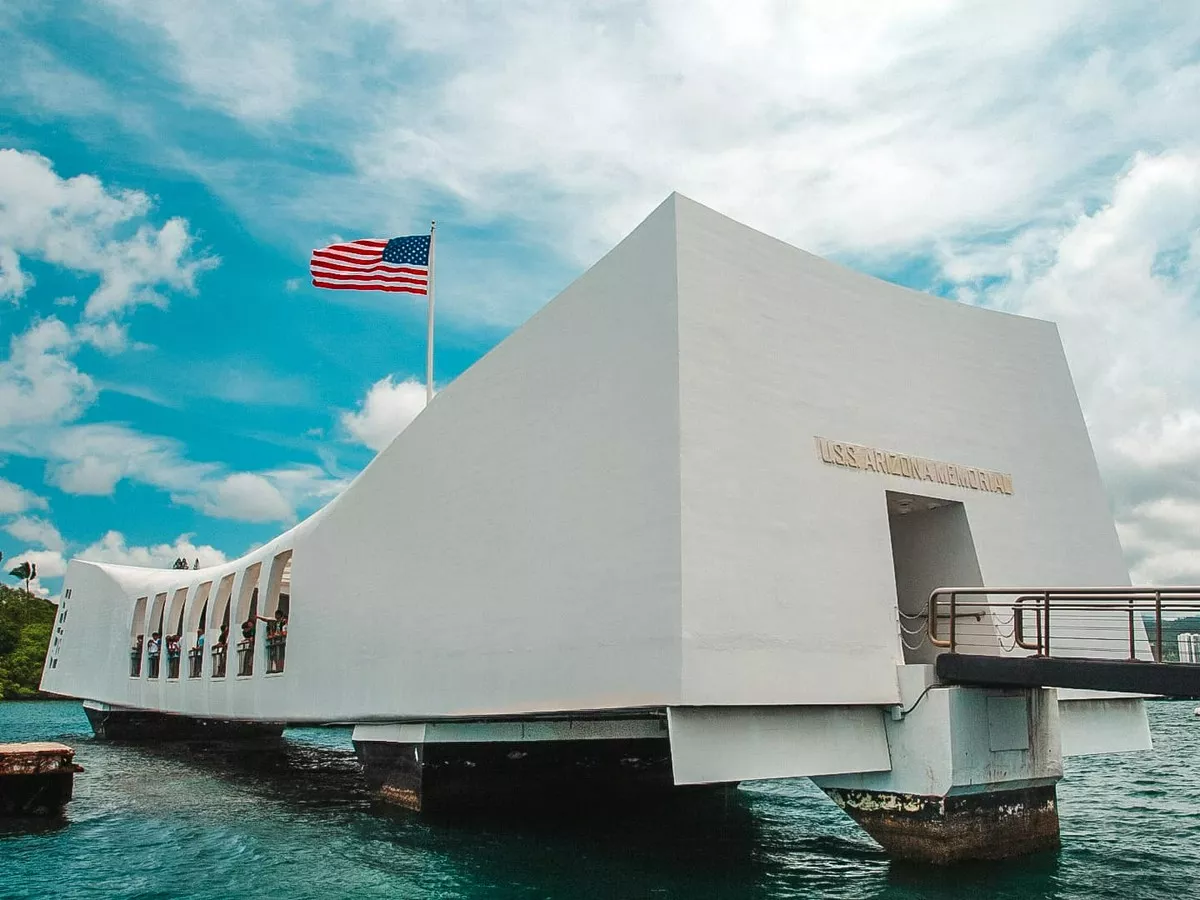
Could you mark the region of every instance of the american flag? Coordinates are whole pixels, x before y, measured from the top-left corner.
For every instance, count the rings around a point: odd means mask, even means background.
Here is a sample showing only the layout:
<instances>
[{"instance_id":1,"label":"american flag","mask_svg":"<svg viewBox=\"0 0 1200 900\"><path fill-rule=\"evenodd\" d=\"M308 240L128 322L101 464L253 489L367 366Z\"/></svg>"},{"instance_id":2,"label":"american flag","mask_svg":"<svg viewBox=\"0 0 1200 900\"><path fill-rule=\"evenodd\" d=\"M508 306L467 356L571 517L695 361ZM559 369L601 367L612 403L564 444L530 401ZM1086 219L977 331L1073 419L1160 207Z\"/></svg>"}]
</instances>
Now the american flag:
<instances>
[{"instance_id":1,"label":"american flag","mask_svg":"<svg viewBox=\"0 0 1200 900\"><path fill-rule=\"evenodd\" d=\"M314 287L344 290L372 290L427 295L429 275L430 234L382 239L364 239L335 244L311 251L310 268Z\"/></svg>"}]
</instances>

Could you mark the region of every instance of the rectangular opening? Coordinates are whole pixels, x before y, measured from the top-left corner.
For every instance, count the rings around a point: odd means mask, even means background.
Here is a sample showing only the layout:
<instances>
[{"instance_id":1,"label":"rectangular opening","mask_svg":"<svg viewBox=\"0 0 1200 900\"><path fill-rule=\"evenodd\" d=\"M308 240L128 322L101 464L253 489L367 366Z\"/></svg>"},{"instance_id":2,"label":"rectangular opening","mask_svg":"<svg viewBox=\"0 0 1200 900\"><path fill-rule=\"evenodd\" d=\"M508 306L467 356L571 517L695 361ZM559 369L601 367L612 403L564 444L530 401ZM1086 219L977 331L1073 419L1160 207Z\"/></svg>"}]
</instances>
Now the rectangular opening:
<instances>
[{"instance_id":1,"label":"rectangular opening","mask_svg":"<svg viewBox=\"0 0 1200 900\"><path fill-rule=\"evenodd\" d=\"M259 582L262 564L256 562L244 571L239 590L236 612L236 621L241 623L241 639L238 643L238 676L243 677L252 675L259 616Z\"/></svg>"},{"instance_id":2,"label":"rectangular opening","mask_svg":"<svg viewBox=\"0 0 1200 900\"><path fill-rule=\"evenodd\" d=\"M267 619L266 626L267 674L279 674L284 670L287 631L290 606L291 586L290 582L292 551L288 550L276 555L273 560L268 580L264 612Z\"/></svg>"},{"instance_id":3,"label":"rectangular opening","mask_svg":"<svg viewBox=\"0 0 1200 900\"><path fill-rule=\"evenodd\" d=\"M160 665L163 646L163 625L167 595L165 592L155 595L150 616L150 636L147 642L147 678L158 679L160 672Z\"/></svg>"},{"instance_id":4,"label":"rectangular opening","mask_svg":"<svg viewBox=\"0 0 1200 900\"><path fill-rule=\"evenodd\" d=\"M895 492L886 492L892 552L905 664L932 664L941 649L930 645L927 629L928 602L931 592L937 588L954 586L975 587L983 584L975 547L964 505L959 501ZM965 653L997 654L1001 651L992 617L985 607L959 601L955 624L959 650ZM949 622L939 622L940 631L944 636Z\"/></svg>"},{"instance_id":5,"label":"rectangular opening","mask_svg":"<svg viewBox=\"0 0 1200 900\"><path fill-rule=\"evenodd\" d=\"M212 646L212 655L211 678L224 678L226 674L231 611L231 599L235 575L231 572L220 580L208 630L217 632L217 637Z\"/></svg>"},{"instance_id":6,"label":"rectangular opening","mask_svg":"<svg viewBox=\"0 0 1200 900\"><path fill-rule=\"evenodd\" d=\"M145 643L145 631L148 597L144 596L136 599L131 625L130 677L140 677L142 669L142 661Z\"/></svg>"},{"instance_id":7,"label":"rectangular opening","mask_svg":"<svg viewBox=\"0 0 1200 900\"><path fill-rule=\"evenodd\" d=\"M203 665L205 637L208 612L208 602L213 582L209 581L198 585L188 610L185 642L188 647L188 678L201 678Z\"/></svg>"},{"instance_id":8,"label":"rectangular opening","mask_svg":"<svg viewBox=\"0 0 1200 900\"><path fill-rule=\"evenodd\" d=\"M173 595L166 621L166 632L163 637L167 660L167 679L178 679L180 675L182 648L182 636L184 613L188 589L184 587L176 590Z\"/></svg>"}]
</instances>

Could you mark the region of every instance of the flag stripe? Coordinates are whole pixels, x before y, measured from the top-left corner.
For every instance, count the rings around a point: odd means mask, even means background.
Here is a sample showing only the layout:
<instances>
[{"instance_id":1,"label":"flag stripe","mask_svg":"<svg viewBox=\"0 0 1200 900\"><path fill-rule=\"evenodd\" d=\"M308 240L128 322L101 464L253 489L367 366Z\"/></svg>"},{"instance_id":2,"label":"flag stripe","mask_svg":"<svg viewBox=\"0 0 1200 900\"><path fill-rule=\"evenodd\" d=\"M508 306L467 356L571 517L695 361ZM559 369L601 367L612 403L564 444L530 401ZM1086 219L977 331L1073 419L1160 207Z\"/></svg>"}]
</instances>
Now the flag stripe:
<instances>
[{"instance_id":1,"label":"flag stripe","mask_svg":"<svg viewBox=\"0 0 1200 900\"><path fill-rule=\"evenodd\" d=\"M363 265L338 263L322 260L312 260L311 267L314 271L319 269L337 272L371 272L376 271L400 274L427 275L428 271L427 267L398 266L388 263L381 262Z\"/></svg>"},{"instance_id":2,"label":"flag stripe","mask_svg":"<svg viewBox=\"0 0 1200 900\"><path fill-rule=\"evenodd\" d=\"M344 241L339 244L330 244L325 250L356 250L360 251L369 250L381 250L388 245L388 241L369 239L365 238L359 241Z\"/></svg>"},{"instance_id":3,"label":"flag stripe","mask_svg":"<svg viewBox=\"0 0 1200 900\"><path fill-rule=\"evenodd\" d=\"M322 281L315 278L312 282L314 286L329 289L398 292L402 292L423 295L428 294L427 287L368 284L354 284Z\"/></svg>"},{"instance_id":4,"label":"flag stripe","mask_svg":"<svg viewBox=\"0 0 1200 900\"><path fill-rule=\"evenodd\" d=\"M382 257L381 253L377 251L366 253L350 252L341 250L328 250L313 250L312 258L325 258L345 261L348 262L363 262L380 261Z\"/></svg>"},{"instance_id":5,"label":"flag stripe","mask_svg":"<svg viewBox=\"0 0 1200 900\"><path fill-rule=\"evenodd\" d=\"M406 275L394 275L382 273L371 274L367 273L356 274L352 273L338 273L322 272L315 269L312 272L313 277L319 277L324 280L347 281L379 281L385 283L405 283L417 285L424 285L428 283L428 278L417 278Z\"/></svg>"}]
</instances>

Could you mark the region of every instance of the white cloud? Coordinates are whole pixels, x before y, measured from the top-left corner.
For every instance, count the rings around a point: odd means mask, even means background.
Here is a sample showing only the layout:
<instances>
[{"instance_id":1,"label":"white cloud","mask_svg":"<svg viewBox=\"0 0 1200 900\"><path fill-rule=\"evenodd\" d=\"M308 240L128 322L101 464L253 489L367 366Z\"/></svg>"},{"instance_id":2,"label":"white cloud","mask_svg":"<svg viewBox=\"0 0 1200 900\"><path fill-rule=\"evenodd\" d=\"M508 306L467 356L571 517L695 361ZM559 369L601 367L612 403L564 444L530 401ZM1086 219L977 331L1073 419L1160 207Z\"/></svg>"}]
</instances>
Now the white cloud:
<instances>
[{"instance_id":1,"label":"white cloud","mask_svg":"<svg viewBox=\"0 0 1200 900\"><path fill-rule=\"evenodd\" d=\"M382 450L424 409L426 400L426 386L413 378L396 383L390 375L372 384L357 412L342 412L340 420L342 427L351 438L376 451Z\"/></svg>"},{"instance_id":2,"label":"white cloud","mask_svg":"<svg viewBox=\"0 0 1200 900\"><path fill-rule=\"evenodd\" d=\"M174 439L137 432L124 425L106 424L66 426L56 429L33 451L47 458L47 480L67 493L86 495L111 495L120 481L127 480L168 491L173 502L196 508L211 516L250 522L295 522L298 509L329 498L345 484L343 480L329 476L320 467L304 465L277 468L261 472L230 472L219 463L197 462L187 458L184 446Z\"/></svg>"},{"instance_id":3,"label":"white cloud","mask_svg":"<svg viewBox=\"0 0 1200 900\"><path fill-rule=\"evenodd\" d=\"M317 11L311 4L292 4L284 8L274 3L245 0L229 5L215 16L209 7L157 3L152 0L107 0L113 10L150 23L172 49L165 55L175 74L199 95L232 115L250 122L270 122L286 118L312 88L299 77L295 49L285 35L289 18L307 19ZM308 7L297 12L296 6Z\"/></svg>"},{"instance_id":4,"label":"white cloud","mask_svg":"<svg viewBox=\"0 0 1200 900\"><path fill-rule=\"evenodd\" d=\"M27 549L5 560L4 569L6 575L13 568L27 561L37 566L37 579L33 583L37 584L42 578L58 578L65 574L67 562L60 550L56 549L37 550Z\"/></svg>"},{"instance_id":5,"label":"white cloud","mask_svg":"<svg viewBox=\"0 0 1200 900\"><path fill-rule=\"evenodd\" d=\"M111 355L118 354L130 349L131 345L127 328L124 324L110 320L101 324L86 322L77 325L74 331L74 337L81 343L89 344L104 353Z\"/></svg>"},{"instance_id":6,"label":"white cloud","mask_svg":"<svg viewBox=\"0 0 1200 900\"><path fill-rule=\"evenodd\" d=\"M119 314L140 304L167 305L161 288L193 292L197 274L218 264L215 258L196 254L186 221L174 217L158 228L146 221L152 206L151 198L139 191L107 189L95 176L81 175L65 179L56 174L49 160L37 154L0 148L0 290L16 301L28 290L33 281L19 266L21 255L41 260L79 274L99 276L99 284L86 303L85 316L93 319Z\"/></svg>"},{"instance_id":7,"label":"white cloud","mask_svg":"<svg viewBox=\"0 0 1200 900\"><path fill-rule=\"evenodd\" d=\"M12 248L0 245L0 299L8 299L16 304L33 283L33 277L22 271L17 254Z\"/></svg>"},{"instance_id":8,"label":"white cloud","mask_svg":"<svg viewBox=\"0 0 1200 900\"><path fill-rule=\"evenodd\" d=\"M257 473L237 472L215 481L198 494L173 497L176 501L196 506L209 515L251 522L292 522L295 518L295 510L271 480Z\"/></svg>"},{"instance_id":9,"label":"white cloud","mask_svg":"<svg viewBox=\"0 0 1200 900\"><path fill-rule=\"evenodd\" d=\"M53 317L37 321L25 332L11 337L9 358L0 362L0 428L41 423L74 420L95 399L96 389L92 379L78 369L70 358L74 343L69 329L59 319Z\"/></svg>"},{"instance_id":10,"label":"white cloud","mask_svg":"<svg viewBox=\"0 0 1200 900\"><path fill-rule=\"evenodd\" d=\"M114 530L108 532L98 541L90 545L77 555L81 559L142 567L170 568L176 558L183 557L193 562L198 558L203 568L228 561L226 555L216 548L205 544L196 544L190 534L179 535L172 543L162 543L150 546L129 546L123 534Z\"/></svg>"},{"instance_id":11,"label":"white cloud","mask_svg":"<svg viewBox=\"0 0 1200 900\"><path fill-rule=\"evenodd\" d=\"M126 478L166 490L188 493L220 475L220 466L209 463L197 463L187 460L179 443L169 438L143 434L121 425L96 424L65 427L52 434L41 452L48 460L47 480L67 493L90 495L110 495L119 481Z\"/></svg>"},{"instance_id":12,"label":"white cloud","mask_svg":"<svg viewBox=\"0 0 1200 900\"><path fill-rule=\"evenodd\" d=\"M1113 501L1121 537L1136 581L1200 581L1200 200L1200 153L1171 152L1154 156L1139 154L1110 188L1105 202L1091 213L1073 215L1062 226L1031 228L1004 245L949 254L944 269L965 298L1058 322L1100 465Z\"/></svg>"},{"instance_id":13,"label":"white cloud","mask_svg":"<svg viewBox=\"0 0 1200 900\"><path fill-rule=\"evenodd\" d=\"M18 514L30 509L45 509L48 505L45 499L10 481L0 478L0 515Z\"/></svg>"},{"instance_id":14,"label":"white cloud","mask_svg":"<svg viewBox=\"0 0 1200 900\"><path fill-rule=\"evenodd\" d=\"M21 516L4 525L4 530L17 539L27 543L36 544L53 551L63 551L65 543L60 533L53 523L45 519L28 516Z\"/></svg>"}]
</instances>

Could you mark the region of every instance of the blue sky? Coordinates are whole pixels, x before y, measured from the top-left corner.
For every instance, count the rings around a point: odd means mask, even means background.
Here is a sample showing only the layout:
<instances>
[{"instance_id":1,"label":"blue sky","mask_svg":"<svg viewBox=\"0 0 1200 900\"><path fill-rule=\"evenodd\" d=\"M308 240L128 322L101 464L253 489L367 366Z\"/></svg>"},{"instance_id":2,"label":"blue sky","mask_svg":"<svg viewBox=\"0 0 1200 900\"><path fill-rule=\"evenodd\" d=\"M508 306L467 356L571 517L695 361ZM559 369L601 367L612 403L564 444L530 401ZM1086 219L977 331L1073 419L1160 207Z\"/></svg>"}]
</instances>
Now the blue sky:
<instances>
[{"instance_id":1,"label":"blue sky","mask_svg":"<svg viewBox=\"0 0 1200 900\"><path fill-rule=\"evenodd\" d=\"M0 541L6 560L36 560L51 596L71 555L165 566L180 553L209 562L239 555L321 506L418 412L423 402L424 306L413 299L314 290L306 282L307 251L335 239L415 233L438 224L438 382L444 385L510 332L675 190L800 246L920 290L1058 320L1135 578L1200 582L1200 56L1200 13L1190 4L1035 4L913 3L892 11L875 4L678 2L451 4L253 0L196 5L120 0L55 4L10 0L0 14L0 320L6 347L0 367Z\"/></svg>"}]
</instances>

